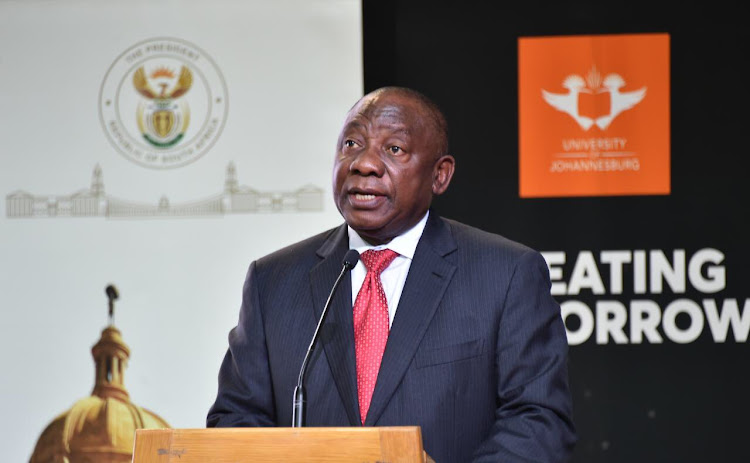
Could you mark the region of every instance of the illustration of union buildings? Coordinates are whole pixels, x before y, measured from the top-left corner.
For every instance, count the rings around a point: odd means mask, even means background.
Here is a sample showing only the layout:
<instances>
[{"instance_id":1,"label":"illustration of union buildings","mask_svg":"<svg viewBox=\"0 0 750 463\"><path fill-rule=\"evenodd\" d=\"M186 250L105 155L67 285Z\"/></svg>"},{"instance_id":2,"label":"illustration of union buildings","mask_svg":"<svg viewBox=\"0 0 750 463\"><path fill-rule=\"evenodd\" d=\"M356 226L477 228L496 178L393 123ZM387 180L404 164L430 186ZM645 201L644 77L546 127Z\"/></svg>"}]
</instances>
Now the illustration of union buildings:
<instances>
[{"instance_id":1,"label":"illustration of union buildings","mask_svg":"<svg viewBox=\"0 0 750 463\"><path fill-rule=\"evenodd\" d=\"M172 204L166 196L162 196L157 204L152 204L126 200L105 195L102 171L98 164L94 169L90 188L81 190L66 196L60 195L38 196L20 190L6 195L6 215L10 218L53 217L83 217L102 216L111 218L189 216L219 215L239 213L293 212L321 211L323 207L323 189L308 185L293 191L283 192L261 192L249 187L238 185L235 165L230 162L227 168L224 191L214 196L191 202Z\"/></svg>"}]
</instances>

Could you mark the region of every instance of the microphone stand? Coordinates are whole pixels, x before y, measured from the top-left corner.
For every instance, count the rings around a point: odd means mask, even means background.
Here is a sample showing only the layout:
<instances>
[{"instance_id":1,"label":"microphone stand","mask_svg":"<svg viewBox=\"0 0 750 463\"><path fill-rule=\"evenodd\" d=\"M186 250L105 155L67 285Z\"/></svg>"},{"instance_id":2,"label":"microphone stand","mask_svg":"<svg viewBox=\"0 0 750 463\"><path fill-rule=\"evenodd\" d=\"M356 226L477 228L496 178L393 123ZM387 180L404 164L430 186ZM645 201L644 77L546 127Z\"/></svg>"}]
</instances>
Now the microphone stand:
<instances>
[{"instance_id":1,"label":"microphone stand","mask_svg":"<svg viewBox=\"0 0 750 463\"><path fill-rule=\"evenodd\" d=\"M297 385L294 390L293 407L292 427L303 427L305 420L305 389L303 385L304 377L309 359L314 349L319 333L321 327L327 314L332 298L344 275L356 265L359 259L359 253L355 250L349 250L345 256L342 266L342 269L333 286L325 304L317 325L312 339L306 353L299 373Z\"/></svg>"}]
</instances>

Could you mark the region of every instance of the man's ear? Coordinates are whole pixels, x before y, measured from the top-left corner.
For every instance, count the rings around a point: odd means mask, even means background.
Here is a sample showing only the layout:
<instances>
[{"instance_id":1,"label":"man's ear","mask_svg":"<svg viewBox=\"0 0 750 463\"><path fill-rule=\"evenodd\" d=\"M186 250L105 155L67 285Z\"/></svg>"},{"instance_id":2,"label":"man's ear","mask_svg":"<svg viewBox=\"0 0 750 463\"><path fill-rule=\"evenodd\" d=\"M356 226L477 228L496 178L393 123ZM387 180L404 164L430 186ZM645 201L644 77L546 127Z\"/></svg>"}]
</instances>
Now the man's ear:
<instances>
[{"instance_id":1,"label":"man's ear","mask_svg":"<svg viewBox=\"0 0 750 463\"><path fill-rule=\"evenodd\" d=\"M440 195L446 191L452 178L455 168L455 159L450 155L441 156L436 162L433 173L432 191L434 195Z\"/></svg>"}]
</instances>

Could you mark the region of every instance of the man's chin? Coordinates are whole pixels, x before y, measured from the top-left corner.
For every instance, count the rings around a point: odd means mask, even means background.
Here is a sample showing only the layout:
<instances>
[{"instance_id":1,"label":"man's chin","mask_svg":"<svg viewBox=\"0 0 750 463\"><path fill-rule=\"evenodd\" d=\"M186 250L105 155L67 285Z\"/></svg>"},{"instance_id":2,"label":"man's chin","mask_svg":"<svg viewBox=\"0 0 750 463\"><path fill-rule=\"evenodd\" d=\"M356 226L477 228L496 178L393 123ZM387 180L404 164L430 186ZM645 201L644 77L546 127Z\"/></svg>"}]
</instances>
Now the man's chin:
<instances>
[{"instance_id":1,"label":"man's chin","mask_svg":"<svg viewBox=\"0 0 750 463\"><path fill-rule=\"evenodd\" d=\"M382 216L373 217L367 214L349 214L344 215L345 222L360 235L364 239L372 244L382 244L388 242L393 237L387 237L388 233L386 227L388 221L383 219Z\"/></svg>"},{"instance_id":2,"label":"man's chin","mask_svg":"<svg viewBox=\"0 0 750 463\"><path fill-rule=\"evenodd\" d=\"M381 233L383 228L381 224L366 221L348 220L345 219L348 225L357 232L362 235L377 235Z\"/></svg>"},{"instance_id":3,"label":"man's chin","mask_svg":"<svg viewBox=\"0 0 750 463\"><path fill-rule=\"evenodd\" d=\"M363 209L345 208L342 213L345 220L350 226L356 230L376 230L382 227L389 222L380 209Z\"/></svg>"}]
</instances>

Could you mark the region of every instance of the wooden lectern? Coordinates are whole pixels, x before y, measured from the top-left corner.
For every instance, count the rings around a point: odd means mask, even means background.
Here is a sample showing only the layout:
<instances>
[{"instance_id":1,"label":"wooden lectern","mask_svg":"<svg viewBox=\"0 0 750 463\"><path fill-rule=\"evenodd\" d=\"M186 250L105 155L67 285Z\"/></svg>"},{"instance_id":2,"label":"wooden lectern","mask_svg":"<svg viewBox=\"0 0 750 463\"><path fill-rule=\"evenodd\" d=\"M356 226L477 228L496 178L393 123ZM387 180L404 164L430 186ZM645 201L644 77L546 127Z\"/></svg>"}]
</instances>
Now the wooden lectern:
<instances>
[{"instance_id":1,"label":"wooden lectern","mask_svg":"<svg viewBox=\"0 0 750 463\"><path fill-rule=\"evenodd\" d=\"M136 429L132 463L267 463L274 462L297 463L345 463L434 463L424 451L422 445L420 427L313 427L309 428L220 428L198 429Z\"/></svg>"}]
</instances>

